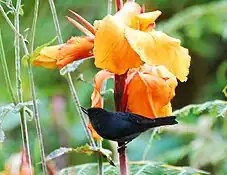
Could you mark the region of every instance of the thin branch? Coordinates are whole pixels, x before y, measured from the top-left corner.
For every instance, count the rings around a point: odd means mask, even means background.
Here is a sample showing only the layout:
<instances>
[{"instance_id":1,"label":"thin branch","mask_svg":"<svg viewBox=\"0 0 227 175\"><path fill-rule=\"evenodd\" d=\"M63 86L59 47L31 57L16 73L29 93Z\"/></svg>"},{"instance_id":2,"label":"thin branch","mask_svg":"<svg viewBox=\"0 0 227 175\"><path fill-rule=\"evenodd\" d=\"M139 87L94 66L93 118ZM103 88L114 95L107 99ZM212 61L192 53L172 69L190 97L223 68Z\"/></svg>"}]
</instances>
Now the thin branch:
<instances>
[{"instance_id":1,"label":"thin branch","mask_svg":"<svg viewBox=\"0 0 227 175\"><path fill-rule=\"evenodd\" d=\"M14 16L15 16L14 23L16 33L15 34L15 42L14 40L15 48L15 59L16 77L16 85L18 100L19 104L23 102L23 98L22 93L23 93L21 75L21 68L20 49L20 44L19 25L19 19L21 4L21 0L17 0L16 6L16 10ZM29 168L32 169L31 158L28 135L27 122L26 120L24 108L20 111L21 121L21 125L23 144L24 150L27 154L28 156L28 160ZM5 15L7 16L6 13Z\"/></svg>"},{"instance_id":2,"label":"thin branch","mask_svg":"<svg viewBox=\"0 0 227 175\"><path fill-rule=\"evenodd\" d=\"M32 96L33 105L34 109L34 117L38 139L40 151L42 166L44 174L48 174L47 167L45 159L45 152L43 142L42 132L40 122L40 117L37 102L37 100L35 88L34 78L32 70L31 60L29 58L28 60L28 71L30 84ZM32 53L33 52L35 36L36 27L38 15L39 4L39 0L35 0L35 4L34 11L33 21L31 29L30 48L30 53ZM22 40L23 45L25 53L25 55L29 55L28 49L26 45L25 40Z\"/></svg>"},{"instance_id":3,"label":"thin branch","mask_svg":"<svg viewBox=\"0 0 227 175\"><path fill-rule=\"evenodd\" d=\"M4 76L7 87L8 90L12 100L15 106L17 104L17 100L15 95L13 91L11 80L10 78L8 69L4 50L3 42L1 34L1 30L0 32L0 52L1 62L3 69Z\"/></svg>"},{"instance_id":4,"label":"thin branch","mask_svg":"<svg viewBox=\"0 0 227 175\"><path fill-rule=\"evenodd\" d=\"M56 31L58 38L59 43L62 44L63 42L63 40L60 27L58 20L57 14L54 2L52 1L54 0L49 0L49 3L51 10L53 18Z\"/></svg>"},{"instance_id":5,"label":"thin branch","mask_svg":"<svg viewBox=\"0 0 227 175\"><path fill-rule=\"evenodd\" d=\"M81 119L85 132L91 144L91 146L96 147L96 145L92 136L87 126L87 123L85 119L86 117L84 113L82 111L80 107L80 103L75 89L74 87L70 73L67 74L67 79L70 89L71 95L72 93L73 100L76 106L77 110L79 113L79 115Z\"/></svg>"}]
</instances>

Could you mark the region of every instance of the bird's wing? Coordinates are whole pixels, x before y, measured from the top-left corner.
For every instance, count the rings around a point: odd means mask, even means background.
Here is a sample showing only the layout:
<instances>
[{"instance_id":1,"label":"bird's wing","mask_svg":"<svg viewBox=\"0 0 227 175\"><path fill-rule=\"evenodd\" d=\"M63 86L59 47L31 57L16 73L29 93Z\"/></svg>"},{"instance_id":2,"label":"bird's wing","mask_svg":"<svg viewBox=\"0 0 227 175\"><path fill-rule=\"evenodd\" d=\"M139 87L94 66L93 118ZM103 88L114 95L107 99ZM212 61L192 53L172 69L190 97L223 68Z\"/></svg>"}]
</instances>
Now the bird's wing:
<instances>
[{"instance_id":1,"label":"bird's wing","mask_svg":"<svg viewBox=\"0 0 227 175\"><path fill-rule=\"evenodd\" d=\"M137 114L131 113L126 113L129 117L128 118L130 121L136 124L142 125L144 124L151 123L149 124L155 123L155 119L147 118L143 116Z\"/></svg>"}]
</instances>

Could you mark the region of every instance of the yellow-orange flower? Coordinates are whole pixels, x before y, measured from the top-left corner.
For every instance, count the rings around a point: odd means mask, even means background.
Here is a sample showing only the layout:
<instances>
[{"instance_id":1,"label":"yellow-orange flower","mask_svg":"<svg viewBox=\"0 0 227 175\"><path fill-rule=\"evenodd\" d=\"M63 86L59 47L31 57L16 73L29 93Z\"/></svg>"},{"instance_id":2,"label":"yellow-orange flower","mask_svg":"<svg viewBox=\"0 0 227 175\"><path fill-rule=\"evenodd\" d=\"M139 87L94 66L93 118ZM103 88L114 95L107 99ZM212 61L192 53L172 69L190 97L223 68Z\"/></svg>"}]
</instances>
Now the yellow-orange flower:
<instances>
[{"instance_id":1,"label":"yellow-orange flower","mask_svg":"<svg viewBox=\"0 0 227 175\"><path fill-rule=\"evenodd\" d=\"M33 65L38 66L42 66L46 68L54 68L58 67L60 69L66 65L76 60L82 59L87 57L92 56L92 51L94 43L92 38L91 38L87 36L82 36L84 37L71 37L71 39L67 41L67 43L59 45L44 47L40 52L39 56L32 61Z\"/></svg>"},{"instance_id":2,"label":"yellow-orange flower","mask_svg":"<svg viewBox=\"0 0 227 175\"><path fill-rule=\"evenodd\" d=\"M32 63L33 65L38 66L42 66L46 68L56 68L57 66L56 67L57 59L57 55L58 49L62 46L60 45L57 45L53 46L45 47L40 51L40 55L33 60Z\"/></svg>"},{"instance_id":3,"label":"yellow-orange flower","mask_svg":"<svg viewBox=\"0 0 227 175\"><path fill-rule=\"evenodd\" d=\"M102 20L95 23L95 26L97 30L95 38L94 52L95 60L95 65L100 68L105 69L117 74L123 74L130 68L135 68L142 64L143 61L150 65L163 65L181 81L186 81L188 73L189 73L190 57L187 50L180 45L180 40L171 37L163 33L154 30L154 23L155 21L161 13L160 11L149 12L140 14L141 8L134 2L127 2L121 10L113 16L108 15Z\"/></svg>"}]
</instances>

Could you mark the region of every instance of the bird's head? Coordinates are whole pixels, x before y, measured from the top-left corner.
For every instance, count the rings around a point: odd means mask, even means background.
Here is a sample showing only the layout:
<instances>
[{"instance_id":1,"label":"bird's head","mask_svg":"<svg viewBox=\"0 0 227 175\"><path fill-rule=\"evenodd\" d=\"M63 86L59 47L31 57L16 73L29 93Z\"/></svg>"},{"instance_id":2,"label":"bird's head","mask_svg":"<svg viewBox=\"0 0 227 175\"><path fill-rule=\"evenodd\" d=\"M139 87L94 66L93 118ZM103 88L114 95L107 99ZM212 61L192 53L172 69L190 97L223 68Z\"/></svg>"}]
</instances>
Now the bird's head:
<instances>
[{"instance_id":1,"label":"bird's head","mask_svg":"<svg viewBox=\"0 0 227 175\"><path fill-rule=\"evenodd\" d=\"M92 118L96 118L104 116L106 115L104 114L109 112L104 109L100 108L89 108L87 109L81 106L82 111L86 114L87 114L90 120L92 120Z\"/></svg>"}]
</instances>

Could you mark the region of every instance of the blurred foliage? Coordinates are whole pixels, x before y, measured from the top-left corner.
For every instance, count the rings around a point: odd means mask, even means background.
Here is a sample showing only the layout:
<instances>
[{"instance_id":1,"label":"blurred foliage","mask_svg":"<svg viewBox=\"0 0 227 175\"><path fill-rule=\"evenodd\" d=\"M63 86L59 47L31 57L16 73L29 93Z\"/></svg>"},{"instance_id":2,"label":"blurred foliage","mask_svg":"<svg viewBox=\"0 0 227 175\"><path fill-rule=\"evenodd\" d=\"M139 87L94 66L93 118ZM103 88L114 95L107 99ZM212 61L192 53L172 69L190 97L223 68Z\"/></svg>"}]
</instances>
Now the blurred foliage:
<instances>
[{"instance_id":1,"label":"blurred foliage","mask_svg":"<svg viewBox=\"0 0 227 175\"><path fill-rule=\"evenodd\" d=\"M190 53L192 57L192 63L188 81L179 85L176 92L176 96L173 101L173 108L178 109L189 104L206 102L218 99L222 100L226 99L222 92L227 82L227 66L226 62L227 42L227 1L223 0L199 0L195 1L185 0L137 0L138 3L146 5L146 11L158 9L164 12L157 22L157 28L167 33L180 39L185 47L189 48ZM212 175L223 175L227 174L227 158L226 154L227 150L227 125L225 117L218 117L213 113L205 113L201 112L194 114L195 106L185 108L188 110L180 120L180 124L175 127L167 128L160 135L162 139L154 139L146 160L156 160L179 166L189 166L199 168L211 172ZM75 148L86 143L87 141L72 101L66 81L60 74L58 70L48 70L44 68L34 68L36 87L40 103L41 121L46 154L61 147L70 147ZM69 15L68 9L72 9L91 22L97 19L102 19L107 13L107 0L55 0L56 6L64 40L68 39L73 36L82 34L66 20L64 16ZM4 163L8 158L12 154L20 151L22 145L19 125L20 121L19 117L17 113L8 113L4 118L2 128L5 132L5 141L0 144L0 170L4 169ZM93 87L93 77L98 70L95 68L92 58L83 62L73 73L73 78L82 106L90 106L90 98ZM49 7L48 1L44 0L40 0L40 7L35 42L36 46L40 46L45 43L53 39L56 35L51 13ZM12 82L15 85L14 53L13 40L14 34L0 14L0 26L2 33L6 56ZM78 153L71 153L73 154L63 155L55 160L57 170L74 165L89 163L96 161L96 156L85 156ZM130 161L134 161L141 160L143 152L147 145L151 133L147 132L128 145L128 157ZM33 12L34 0L23 0L24 7L21 11L21 32L30 33L27 29L31 27ZM34 121L28 122L31 147L34 159L35 171L38 175L40 167L39 153L36 136ZM0 76L0 106L11 103L5 84L3 76ZM22 67L23 79L24 100L28 102L31 98L26 67ZM107 89L110 89L105 96L105 105L108 109L113 110L113 94L111 88L113 88L113 81L109 80L107 84ZM103 146L112 150L114 155L117 147L110 142L104 141ZM141 166L132 165L133 169L139 168L144 168L143 172L153 167L151 162L147 168L141 162ZM10 19L13 19L13 13L8 13ZM208 108L214 103L205 103ZM92 163L92 169L97 169L96 165ZM0 75L4 74L0 65ZM11 12L5 5L5 10ZM75 168L76 172L81 166ZM73 70L73 65L69 70ZM112 171L112 166L108 171Z\"/></svg>"},{"instance_id":2,"label":"blurred foliage","mask_svg":"<svg viewBox=\"0 0 227 175\"><path fill-rule=\"evenodd\" d=\"M165 175L163 174L170 175L176 175L180 174L189 175L201 175L210 174L206 172L198 170L188 167L177 167L164 164L159 162L143 161L141 162L130 162L129 164L130 174L137 175L148 175L152 174L159 175ZM72 175L81 174L88 175L86 174L92 175L96 175L97 173L97 164L83 164L85 165L81 165L70 168L65 169L60 172L60 175L66 175L70 174ZM108 165L104 165L104 174L109 175L118 175L119 173L119 168Z\"/></svg>"}]
</instances>

